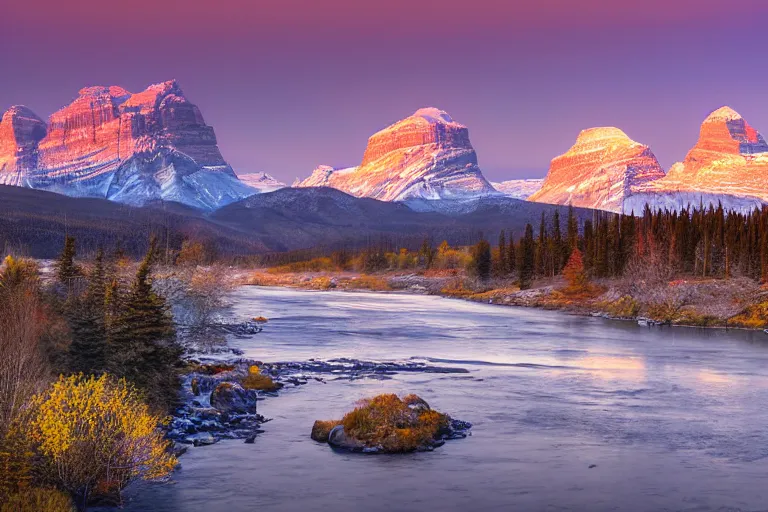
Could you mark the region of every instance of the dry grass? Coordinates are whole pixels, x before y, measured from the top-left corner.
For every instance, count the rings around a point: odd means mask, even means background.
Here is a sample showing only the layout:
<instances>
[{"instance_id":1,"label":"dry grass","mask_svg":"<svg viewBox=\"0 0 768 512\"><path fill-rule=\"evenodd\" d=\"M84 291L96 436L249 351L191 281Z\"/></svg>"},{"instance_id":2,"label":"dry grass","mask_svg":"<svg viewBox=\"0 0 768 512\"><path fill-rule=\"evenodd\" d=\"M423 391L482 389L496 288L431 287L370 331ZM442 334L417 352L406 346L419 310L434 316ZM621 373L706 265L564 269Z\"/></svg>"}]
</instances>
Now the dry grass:
<instances>
[{"instance_id":1,"label":"dry grass","mask_svg":"<svg viewBox=\"0 0 768 512\"><path fill-rule=\"evenodd\" d=\"M729 319L729 324L735 326L755 329L768 327L768 300L764 300L762 301L747 307L739 314Z\"/></svg>"},{"instance_id":2,"label":"dry grass","mask_svg":"<svg viewBox=\"0 0 768 512\"><path fill-rule=\"evenodd\" d=\"M6 502L0 505L0 512L74 512L75 509L69 496L63 492L53 489L31 487L33 488L27 488L16 494L9 496Z\"/></svg>"},{"instance_id":3,"label":"dry grass","mask_svg":"<svg viewBox=\"0 0 768 512\"><path fill-rule=\"evenodd\" d=\"M392 289L389 284L388 281L380 277L363 274L359 277L353 279L348 283L351 288L370 290L373 291L389 291Z\"/></svg>"},{"instance_id":4,"label":"dry grass","mask_svg":"<svg viewBox=\"0 0 768 512\"><path fill-rule=\"evenodd\" d=\"M187 371L190 373L198 373L206 375L214 375L225 372L234 370L235 366L228 364L223 363L211 364L202 364L191 362L187 366Z\"/></svg>"},{"instance_id":5,"label":"dry grass","mask_svg":"<svg viewBox=\"0 0 768 512\"><path fill-rule=\"evenodd\" d=\"M271 274L300 273L301 272L330 272L339 270L330 257L319 257L311 260L291 263L271 268L267 271Z\"/></svg>"},{"instance_id":6,"label":"dry grass","mask_svg":"<svg viewBox=\"0 0 768 512\"><path fill-rule=\"evenodd\" d=\"M632 297L628 295L624 295L617 300L600 304L601 308L610 315L616 318L635 318L639 313L641 308L639 303Z\"/></svg>"},{"instance_id":7,"label":"dry grass","mask_svg":"<svg viewBox=\"0 0 768 512\"><path fill-rule=\"evenodd\" d=\"M283 387L282 384L276 382L269 376L260 373L260 368L254 365L249 368L249 374L241 379L241 384L244 389L271 392L276 391Z\"/></svg>"}]
</instances>

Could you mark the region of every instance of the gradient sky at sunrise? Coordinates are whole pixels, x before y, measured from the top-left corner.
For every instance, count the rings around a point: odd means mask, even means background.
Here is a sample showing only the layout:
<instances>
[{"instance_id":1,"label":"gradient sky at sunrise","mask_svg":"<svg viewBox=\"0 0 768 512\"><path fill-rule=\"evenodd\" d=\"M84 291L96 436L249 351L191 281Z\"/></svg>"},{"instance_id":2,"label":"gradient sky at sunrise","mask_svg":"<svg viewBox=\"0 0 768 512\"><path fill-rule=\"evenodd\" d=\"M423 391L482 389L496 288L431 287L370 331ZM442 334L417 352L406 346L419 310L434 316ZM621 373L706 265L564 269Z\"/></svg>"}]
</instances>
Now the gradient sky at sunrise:
<instances>
[{"instance_id":1,"label":"gradient sky at sunrise","mask_svg":"<svg viewBox=\"0 0 768 512\"><path fill-rule=\"evenodd\" d=\"M24 103L44 118L73 99L82 86L116 84L137 92L151 83L175 78L216 131L222 152L238 173L265 170L286 181L307 175L317 164L358 165L370 134L424 106L439 106L468 127L484 173L491 180L544 175L551 159L571 146L581 128L614 124L636 140L650 145L665 168L683 157L696 140L700 123L708 112L727 103L757 128L768 132L768 2L762 0L529 1L499 0L388 1L334 0L102 1L90 0L21 2L5 0L0 17L0 109Z\"/></svg>"}]
</instances>

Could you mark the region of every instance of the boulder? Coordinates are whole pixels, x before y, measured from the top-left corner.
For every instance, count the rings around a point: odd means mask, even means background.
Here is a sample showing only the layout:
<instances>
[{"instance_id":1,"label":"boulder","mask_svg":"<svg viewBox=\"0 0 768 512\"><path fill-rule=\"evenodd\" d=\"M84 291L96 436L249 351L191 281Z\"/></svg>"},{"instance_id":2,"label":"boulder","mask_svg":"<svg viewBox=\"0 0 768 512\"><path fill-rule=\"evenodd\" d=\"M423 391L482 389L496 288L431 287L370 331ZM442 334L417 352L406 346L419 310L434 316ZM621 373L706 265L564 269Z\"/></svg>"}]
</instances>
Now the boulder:
<instances>
[{"instance_id":1,"label":"boulder","mask_svg":"<svg viewBox=\"0 0 768 512\"><path fill-rule=\"evenodd\" d=\"M417 412L427 411L431 410L429 404L419 396L414 394L410 394L403 398L403 402L411 409Z\"/></svg>"},{"instance_id":2,"label":"boulder","mask_svg":"<svg viewBox=\"0 0 768 512\"><path fill-rule=\"evenodd\" d=\"M221 382L215 388L211 394L210 401L212 407L219 411L226 413L244 413L255 412L257 407L257 397L256 393L246 390L237 383L229 382Z\"/></svg>"},{"instance_id":3,"label":"boulder","mask_svg":"<svg viewBox=\"0 0 768 512\"><path fill-rule=\"evenodd\" d=\"M329 442L329 435L332 429L339 425L339 421L329 421L317 420L313 425L310 438L318 442Z\"/></svg>"},{"instance_id":4,"label":"boulder","mask_svg":"<svg viewBox=\"0 0 768 512\"><path fill-rule=\"evenodd\" d=\"M357 440L346 435L343 425L339 424L331 429L328 435L328 444L336 448L351 451L362 451L366 448L365 444Z\"/></svg>"}]
</instances>

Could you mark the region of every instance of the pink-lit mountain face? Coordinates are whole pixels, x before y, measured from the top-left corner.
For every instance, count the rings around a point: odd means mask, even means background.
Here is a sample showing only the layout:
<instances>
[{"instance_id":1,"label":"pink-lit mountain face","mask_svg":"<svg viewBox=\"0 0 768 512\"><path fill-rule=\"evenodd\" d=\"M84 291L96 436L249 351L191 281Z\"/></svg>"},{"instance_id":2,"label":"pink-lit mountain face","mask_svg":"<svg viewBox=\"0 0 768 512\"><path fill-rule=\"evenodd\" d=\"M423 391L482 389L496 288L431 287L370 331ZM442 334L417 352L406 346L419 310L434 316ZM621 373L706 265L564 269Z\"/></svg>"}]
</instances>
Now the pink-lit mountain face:
<instances>
[{"instance_id":1,"label":"pink-lit mountain face","mask_svg":"<svg viewBox=\"0 0 768 512\"><path fill-rule=\"evenodd\" d=\"M768 145L762 136L737 113L728 107L722 107L709 115L702 124L698 141L682 162L675 163L666 175L649 148L632 141L618 129L612 128L593 129L582 132L577 143L565 154L554 159L541 189L527 199L534 201L587 207L627 213L641 213L647 205L653 208L681 209L690 206L723 204L727 209L748 210L768 203Z\"/></svg>"},{"instance_id":2,"label":"pink-lit mountain face","mask_svg":"<svg viewBox=\"0 0 768 512\"><path fill-rule=\"evenodd\" d=\"M608 127L588 129L581 132L575 144L564 154L553 159L549 172L544 181L540 190L531 195L528 200L538 202L562 204L621 212L625 199L643 187L646 183L664 177L664 172L656 158L648 147L632 140L622 131L616 128Z\"/></svg>"},{"instance_id":3,"label":"pink-lit mountain face","mask_svg":"<svg viewBox=\"0 0 768 512\"><path fill-rule=\"evenodd\" d=\"M293 184L298 187L329 186L359 197L368 197L386 201L461 199L496 194L493 188L483 176L478 165L476 152L470 143L468 129L455 121L444 111L433 108L423 108L412 115L384 129L370 137L360 166L343 169L336 169L326 166L319 166L308 179Z\"/></svg>"},{"instance_id":4,"label":"pink-lit mountain face","mask_svg":"<svg viewBox=\"0 0 768 512\"><path fill-rule=\"evenodd\" d=\"M197 106L188 101L175 80L149 86L142 92L133 94L120 87L90 87L82 89L72 103L51 115L47 125L25 107L13 107L6 112L0 125L0 183L49 190L76 196L101 197L131 204L142 204L155 200L176 201L203 209L214 209L252 194L253 190L239 181L219 151L213 128L206 125Z\"/></svg>"},{"instance_id":5,"label":"pink-lit mountain face","mask_svg":"<svg viewBox=\"0 0 768 512\"><path fill-rule=\"evenodd\" d=\"M728 107L724 107L715 111L704 120L697 143L689 152L683 161L673 165L665 177L650 184L645 190L649 193L666 193L679 192L721 194L742 197L751 197L768 202L768 145L762 136L736 112Z\"/></svg>"}]
</instances>

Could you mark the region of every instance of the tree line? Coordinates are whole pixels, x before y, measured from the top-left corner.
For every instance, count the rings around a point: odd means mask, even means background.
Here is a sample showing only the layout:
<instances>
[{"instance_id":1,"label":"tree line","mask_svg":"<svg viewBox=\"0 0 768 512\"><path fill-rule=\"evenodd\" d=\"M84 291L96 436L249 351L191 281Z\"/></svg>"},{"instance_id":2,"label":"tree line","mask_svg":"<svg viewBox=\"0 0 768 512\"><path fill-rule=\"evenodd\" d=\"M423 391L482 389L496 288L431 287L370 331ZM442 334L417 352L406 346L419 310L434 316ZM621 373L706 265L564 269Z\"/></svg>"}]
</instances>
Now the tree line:
<instances>
[{"instance_id":1,"label":"tree line","mask_svg":"<svg viewBox=\"0 0 768 512\"><path fill-rule=\"evenodd\" d=\"M517 279L522 289L530 287L534 279L560 276L575 250L588 278L614 278L622 276L630 266L651 265L665 269L671 274L716 278L743 276L760 281L768 281L768 208L756 209L746 213L726 210L721 204L686 208L679 211L645 209L642 216L595 211L591 218L580 222L569 206L564 219L556 209L549 219L543 212L537 226L528 223L521 233L503 229L493 242L481 233L473 246L451 247L444 241L437 245L433 239L425 238L419 249L393 247L391 243L372 243L362 248L336 250L325 252L320 248L271 256L263 262L288 271L356 270L366 272L413 268L430 269L465 269L471 274L483 280L493 277Z\"/></svg>"}]
</instances>

